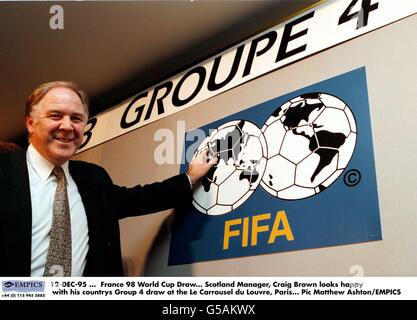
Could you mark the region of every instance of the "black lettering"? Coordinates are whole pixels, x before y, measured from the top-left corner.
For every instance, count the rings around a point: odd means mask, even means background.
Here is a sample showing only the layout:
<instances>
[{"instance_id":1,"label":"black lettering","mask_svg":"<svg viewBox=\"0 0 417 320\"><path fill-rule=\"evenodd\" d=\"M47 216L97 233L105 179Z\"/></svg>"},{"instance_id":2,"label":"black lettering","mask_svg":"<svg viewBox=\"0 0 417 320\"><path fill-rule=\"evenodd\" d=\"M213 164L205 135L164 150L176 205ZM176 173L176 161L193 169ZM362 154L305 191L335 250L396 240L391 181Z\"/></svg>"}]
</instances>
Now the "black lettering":
<instances>
[{"instance_id":1,"label":"black lettering","mask_svg":"<svg viewBox=\"0 0 417 320\"><path fill-rule=\"evenodd\" d=\"M91 125L89 129L84 132L84 136L86 136L87 137L85 141L83 142L79 148L80 149L87 145L90 140L92 136L92 131L95 126L97 122L97 118L92 118L88 120L87 125Z\"/></svg>"},{"instance_id":2,"label":"black lettering","mask_svg":"<svg viewBox=\"0 0 417 320\"><path fill-rule=\"evenodd\" d=\"M305 51L307 45L305 44L292 50L287 52L287 49L289 42L307 34L308 28L301 31L292 35L291 33L294 26L300 23L313 17L315 11L313 11L285 25L282 38L279 49L277 57L276 62L280 61L298 53Z\"/></svg>"},{"instance_id":3,"label":"black lettering","mask_svg":"<svg viewBox=\"0 0 417 320\"><path fill-rule=\"evenodd\" d=\"M358 18L356 29L362 28L368 24L369 13L372 11L376 10L378 7L378 3L375 3L371 5L371 0L363 0L361 4L361 9L359 12L351 13L350 12L354 6L358 1L359 0L352 0L352 1L346 9L339 18L338 25L340 25L351 20L355 18Z\"/></svg>"},{"instance_id":4,"label":"black lettering","mask_svg":"<svg viewBox=\"0 0 417 320\"><path fill-rule=\"evenodd\" d=\"M150 118L155 100L157 103L158 111L158 115L159 115L165 112L162 100L168 95L171 90L173 85L172 81L171 81L164 83L154 89L152 97L144 120L146 120ZM157 99L157 96L160 89L162 89L163 88L167 89L166 90L162 97L161 97Z\"/></svg>"},{"instance_id":5,"label":"black lettering","mask_svg":"<svg viewBox=\"0 0 417 320\"><path fill-rule=\"evenodd\" d=\"M147 97L148 93L149 92L145 92L141 94L140 94L133 99L126 108L122 116L120 125L122 129L126 129L138 123L139 122L144 109L145 105L141 105L134 110L137 114L136 119L130 122L127 122L126 119L131 107L136 103L139 99Z\"/></svg>"},{"instance_id":6,"label":"black lettering","mask_svg":"<svg viewBox=\"0 0 417 320\"><path fill-rule=\"evenodd\" d=\"M188 103L189 102L198 94L202 87L206 76L206 72L205 68L201 66L197 66L197 67L191 70L181 78L174 90L172 100L173 105L177 107L182 106ZM192 94L187 98L183 100L182 101L179 97L179 92L181 88L186 79L194 73L198 74L199 78L198 84Z\"/></svg>"},{"instance_id":7,"label":"black lettering","mask_svg":"<svg viewBox=\"0 0 417 320\"><path fill-rule=\"evenodd\" d=\"M219 89L228 84L235 76L237 72L241 59L244 47L244 45L241 45L241 46L237 48L235 56L231 70L229 74L225 80L220 83L216 83L215 79L217 74L222 56L217 57L214 61L213 66L208 82L208 86L207 86L209 91L214 91Z\"/></svg>"},{"instance_id":8,"label":"black lettering","mask_svg":"<svg viewBox=\"0 0 417 320\"><path fill-rule=\"evenodd\" d=\"M266 52L272 47L275 42L277 38L277 33L276 31L272 31L268 33L257 38L252 41L248 56L248 57L242 77L249 75L253 62L255 55L258 57ZM268 38L268 42L266 46L261 50L257 52L258 43Z\"/></svg>"}]
</instances>

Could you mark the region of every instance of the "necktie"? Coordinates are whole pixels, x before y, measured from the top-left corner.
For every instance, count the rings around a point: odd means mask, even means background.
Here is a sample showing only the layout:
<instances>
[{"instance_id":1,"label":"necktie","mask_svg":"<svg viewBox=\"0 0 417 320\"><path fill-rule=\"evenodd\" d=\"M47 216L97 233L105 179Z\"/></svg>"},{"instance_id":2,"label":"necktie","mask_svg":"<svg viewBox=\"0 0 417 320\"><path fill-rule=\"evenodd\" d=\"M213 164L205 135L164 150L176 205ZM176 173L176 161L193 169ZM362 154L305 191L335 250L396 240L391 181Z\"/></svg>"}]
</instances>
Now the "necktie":
<instances>
[{"instance_id":1,"label":"necktie","mask_svg":"<svg viewBox=\"0 0 417 320\"><path fill-rule=\"evenodd\" d=\"M55 167L53 173L57 179L57 186L54 198L53 207L53 212L52 225L50 235L50 240L46 263L45 267L44 276L71 276L71 260L72 256L71 249L71 227L70 214L65 174L61 167Z\"/></svg>"}]
</instances>

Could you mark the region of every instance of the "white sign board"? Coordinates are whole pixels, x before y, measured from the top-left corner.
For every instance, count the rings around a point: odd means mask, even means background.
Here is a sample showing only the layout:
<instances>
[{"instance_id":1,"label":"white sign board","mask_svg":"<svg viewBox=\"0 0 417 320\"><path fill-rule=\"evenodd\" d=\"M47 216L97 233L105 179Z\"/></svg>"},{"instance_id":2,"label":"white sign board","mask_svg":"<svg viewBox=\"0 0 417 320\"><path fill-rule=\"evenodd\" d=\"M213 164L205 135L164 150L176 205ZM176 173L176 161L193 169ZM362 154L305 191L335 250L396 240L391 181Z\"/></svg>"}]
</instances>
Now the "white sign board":
<instances>
[{"instance_id":1,"label":"white sign board","mask_svg":"<svg viewBox=\"0 0 417 320\"><path fill-rule=\"evenodd\" d=\"M411 15L417 13L417 0L335 0L328 1L260 34L253 37L161 83L90 119L85 131L83 143L79 151L83 151L126 133L185 109L271 71L303 58Z\"/></svg>"}]
</instances>

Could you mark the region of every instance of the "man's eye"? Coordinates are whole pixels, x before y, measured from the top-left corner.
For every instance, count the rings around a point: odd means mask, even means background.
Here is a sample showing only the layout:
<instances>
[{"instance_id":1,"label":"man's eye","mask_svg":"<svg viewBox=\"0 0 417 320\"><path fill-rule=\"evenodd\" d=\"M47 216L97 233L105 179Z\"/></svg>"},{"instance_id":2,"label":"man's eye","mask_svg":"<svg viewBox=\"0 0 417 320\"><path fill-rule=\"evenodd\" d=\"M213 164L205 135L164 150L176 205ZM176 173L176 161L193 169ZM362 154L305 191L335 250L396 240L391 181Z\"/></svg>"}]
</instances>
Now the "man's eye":
<instances>
[{"instance_id":1,"label":"man's eye","mask_svg":"<svg viewBox=\"0 0 417 320\"><path fill-rule=\"evenodd\" d=\"M61 116L58 114L53 114L49 115L49 118L53 120L57 120L61 119Z\"/></svg>"},{"instance_id":2,"label":"man's eye","mask_svg":"<svg viewBox=\"0 0 417 320\"><path fill-rule=\"evenodd\" d=\"M84 120L80 117L71 117L72 122L77 123L79 123L83 121Z\"/></svg>"}]
</instances>

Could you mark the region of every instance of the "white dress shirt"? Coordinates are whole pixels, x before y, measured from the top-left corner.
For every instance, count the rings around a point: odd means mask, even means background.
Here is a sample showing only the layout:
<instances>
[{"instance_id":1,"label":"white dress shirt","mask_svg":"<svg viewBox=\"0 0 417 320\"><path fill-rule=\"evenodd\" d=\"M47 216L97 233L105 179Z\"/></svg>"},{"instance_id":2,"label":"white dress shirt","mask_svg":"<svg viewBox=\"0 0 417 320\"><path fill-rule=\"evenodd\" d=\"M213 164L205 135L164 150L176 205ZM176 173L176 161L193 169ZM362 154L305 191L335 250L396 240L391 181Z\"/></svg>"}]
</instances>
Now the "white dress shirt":
<instances>
[{"instance_id":1,"label":"white dress shirt","mask_svg":"<svg viewBox=\"0 0 417 320\"><path fill-rule=\"evenodd\" d=\"M27 159L30 187L32 211L32 233L31 256L31 276L43 277L49 245L49 238L52 222L52 207L57 183L56 178L52 173L54 166L44 158L40 154L31 144L27 151ZM86 263L86 257L88 250L88 229L86 213L77 187L69 172L68 161L62 165L66 178L71 220L72 254L72 276L82 276Z\"/></svg>"}]
</instances>

